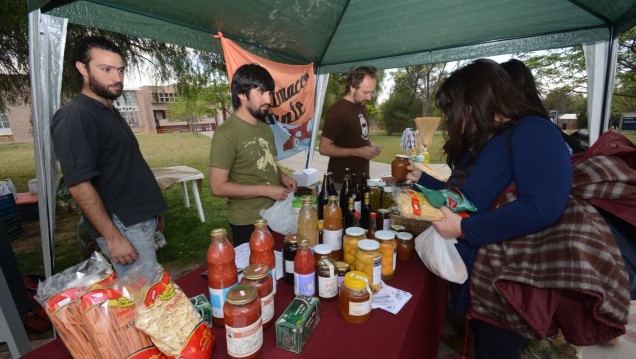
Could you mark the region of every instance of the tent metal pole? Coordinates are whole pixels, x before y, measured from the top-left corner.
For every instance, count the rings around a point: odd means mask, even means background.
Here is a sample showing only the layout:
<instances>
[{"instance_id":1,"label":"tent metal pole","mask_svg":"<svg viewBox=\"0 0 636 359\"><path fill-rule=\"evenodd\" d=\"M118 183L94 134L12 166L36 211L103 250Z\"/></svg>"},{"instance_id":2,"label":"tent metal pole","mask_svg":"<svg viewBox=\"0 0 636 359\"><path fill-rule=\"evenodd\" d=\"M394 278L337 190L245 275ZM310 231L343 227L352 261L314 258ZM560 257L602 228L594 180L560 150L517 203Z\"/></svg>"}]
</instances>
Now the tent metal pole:
<instances>
[{"instance_id":1,"label":"tent metal pole","mask_svg":"<svg viewBox=\"0 0 636 359\"><path fill-rule=\"evenodd\" d=\"M314 116L314 120L311 138L310 143L307 149L307 159L306 163L305 168L309 168L311 166L313 158L315 144L317 139L317 133L319 129L320 120L328 83L329 77L329 73L325 74L321 74L317 75L316 88L315 93L316 97L315 104Z\"/></svg>"},{"instance_id":2,"label":"tent metal pole","mask_svg":"<svg viewBox=\"0 0 636 359\"><path fill-rule=\"evenodd\" d=\"M45 276L49 277L53 274L55 241L56 185L57 170L55 157L51 141L50 128L50 122L55 112L60 106L63 58L66 37L67 19L41 14L39 9L28 13L29 25L29 58L31 89L31 99L34 145L38 193L38 204L43 255Z\"/></svg>"}]
</instances>

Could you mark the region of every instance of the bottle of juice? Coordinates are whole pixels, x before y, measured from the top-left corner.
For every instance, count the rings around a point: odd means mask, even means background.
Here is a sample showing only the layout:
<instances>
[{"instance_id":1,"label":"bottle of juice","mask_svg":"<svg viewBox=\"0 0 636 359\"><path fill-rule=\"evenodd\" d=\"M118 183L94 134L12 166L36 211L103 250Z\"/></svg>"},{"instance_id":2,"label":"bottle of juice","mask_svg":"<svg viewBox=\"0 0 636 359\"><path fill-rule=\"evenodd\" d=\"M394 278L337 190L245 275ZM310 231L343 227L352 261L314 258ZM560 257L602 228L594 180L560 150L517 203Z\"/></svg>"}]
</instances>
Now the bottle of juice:
<instances>
[{"instance_id":1,"label":"bottle of juice","mask_svg":"<svg viewBox=\"0 0 636 359\"><path fill-rule=\"evenodd\" d=\"M235 254L233 246L228 240L226 229L214 229L211 233L211 243L207 253L208 271L208 281L213 324L218 327L224 327L224 321L223 306L226 300L227 293L231 287L235 286L238 282L237 268L235 262Z\"/></svg>"},{"instance_id":2,"label":"bottle of juice","mask_svg":"<svg viewBox=\"0 0 636 359\"><path fill-rule=\"evenodd\" d=\"M342 256L342 239L343 235L342 214L341 210L338 204L338 196L329 196L329 200L324 210L323 237L323 243L329 246L332 251L332 259L337 260L341 260Z\"/></svg>"},{"instance_id":3,"label":"bottle of juice","mask_svg":"<svg viewBox=\"0 0 636 359\"><path fill-rule=\"evenodd\" d=\"M318 244L318 224L317 213L311 202L312 201L311 196L303 196L303 201L301 209L298 218L298 233L299 237L307 240L310 247L312 247Z\"/></svg>"},{"instance_id":4,"label":"bottle of juice","mask_svg":"<svg viewBox=\"0 0 636 359\"><path fill-rule=\"evenodd\" d=\"M272 276L274 284L273 288L273 292L276 293L275 259L274 250L274 240L268 228L267 221L268 220L262 219L255 221L254 229L249 242L250 252L249 263L250 265L257 264L266 264L270 269L270 275Z\"/></svg>"},{"instance_id":5,"label":"bottle of juice","mask_svg":"<svg viewBox=\"0 0 636 359\"><path fill-rule=\"evenodd\" d=\"M299 295L314 296L315 292L315 260L310 248L308 241L302 240L299 245L294 261L294 294Z\"/></svg>"}]
</instances>

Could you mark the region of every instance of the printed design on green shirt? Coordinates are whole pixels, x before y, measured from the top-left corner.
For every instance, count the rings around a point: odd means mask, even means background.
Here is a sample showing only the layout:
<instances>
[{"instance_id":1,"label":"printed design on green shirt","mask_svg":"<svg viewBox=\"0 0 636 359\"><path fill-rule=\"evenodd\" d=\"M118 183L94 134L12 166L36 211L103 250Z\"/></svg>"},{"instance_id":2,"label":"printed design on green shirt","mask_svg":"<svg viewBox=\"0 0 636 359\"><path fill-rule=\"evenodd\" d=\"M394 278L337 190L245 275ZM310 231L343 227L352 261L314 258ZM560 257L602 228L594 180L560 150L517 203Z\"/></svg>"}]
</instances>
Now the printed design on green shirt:
<instances>
[{"instance_id":1,"label":"printed design on green shirt","mask_svg":"<svg viewBox=\"0 0 636 359\"><path fill-rule=\"evenodd\" d=\"M270 147L270 143L265 139L259 137L253 141L245 142L243 147L253 158L257 158L256 164L256 168L258 171L265 172L274 171L277 175L278 169L276 159ZM268 180L266 184L271 184Z\"/></svg>"}]
</instances>

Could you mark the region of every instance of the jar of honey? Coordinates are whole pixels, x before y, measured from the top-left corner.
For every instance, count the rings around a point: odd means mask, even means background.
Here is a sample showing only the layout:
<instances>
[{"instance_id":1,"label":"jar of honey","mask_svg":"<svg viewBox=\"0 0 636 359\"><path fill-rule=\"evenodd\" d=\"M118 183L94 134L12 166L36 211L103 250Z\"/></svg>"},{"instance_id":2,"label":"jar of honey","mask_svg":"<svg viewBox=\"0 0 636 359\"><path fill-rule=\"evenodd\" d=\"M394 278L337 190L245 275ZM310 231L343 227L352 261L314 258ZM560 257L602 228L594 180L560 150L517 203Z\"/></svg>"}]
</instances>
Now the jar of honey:
<instances>
[{"instance_id":1,"label":"jar of honey","mask_svg":"<svg viewBox=\"0 0 636 359\"><path fill-rule=\"evenodd\" d=\"M350 227L345 230L345 235L343 238L343 249L344 253L343 256L344 262L348 264L354 270L355 256L359 241L365 239L365 232L363 228L359 227Z\"/></svg>"},{"instance_id":2,"label":"jar of honey","mask_svg":"<svg viewBox=\"0 0 636 359\"><path fill-rule=\"evenodd\" d=\"M412 257L414 250L414 246L413 235L408 232L399 232L397 235L397 259L403 261L408 261Z\"/></svg>"},{"instance_id":3,"label":"jar of honey","mask_svg":"<svg viewBox=\"0 0 636 359\"><path fill-rule=\"evenodd\" d=\"M397 154L391 164L391 173L393 177L399 180L405 180L408 173L407 165L408 167L410 163L407 155Z\"/></svg>"},{"instance_id":4,"label":"jar of honey","mask_svg":"<svg viewBox=\"0 0 636 359\"><path fill-rule=\"evenodd\" d=\"M373 292L377 292L381 287L382 271L382 257L379 243L375 240L363 239L358 242L358 248L355 257L355 270L365 273L369 279L369 285Z\"/></svg>"},{"instance_id":5,"label":"jar of honey","mask_svg":"<svg viewBox=\"0 0 636 359\"><path fill-rule=\"evenodd\" d=\"M396 251L397 245L394 232L382 230L375 233L375 236L379 243L380 250L382 257L382 265L381 274L382 280L388 280L393 277L396 266Z\"/></svg>"},{"instance_id":6,"label":"jar of honey","mask_svg":"<svg viewBox=\"0 0 636 359\"><path fill-rule=\"evenodd\" d=\"M326 244L319 244L315 246L314 246L313 250L315 263L318 263L319 260L324 259L332 259L332 250L330 246Z\"/></svg>"},{"instance_id":7,"label":"jar of honey","mask_svg":"<svg viewBox=\"0 0 636 359\"><path fill-rule=\"evenodd\" d=\"M346 274L343 284L340 288L339 297L339 308L341 316L347 321L353 323L364 323L370 318L372 309L371 301L372 295L369 285L369 279L364 273L357 271L351 271Z\"/></svg>"},{"instance_id":8,"label":"jar of honey","mask_svg":"<svg viewBox=\"0 0 636 359\"><path fill-rule=\"evenodd\" d=\"M273 280L268 266L264 264L247 265L243 270L243 276L240 282L242 284L252 284L256 289L258 298L260 299L261 305L262 321L263 329L267 329L273 322L274 312L274 301Z\"/></svg>"},{"instance_id":9,"label":"jar of honey","mask_svg":"<svg viewBox=\"0 0 636 359\"><path fill-rule=\"evenodd\" d=\"M247 284L240 284L231 288L227 293L227 300L223 306L227 349L227 354L230 359L253 359L258 357L262 351L263 341L263 332L261 316L261 303L257 300L257 289L253 285Z\"/></svg>"}]
</instances>

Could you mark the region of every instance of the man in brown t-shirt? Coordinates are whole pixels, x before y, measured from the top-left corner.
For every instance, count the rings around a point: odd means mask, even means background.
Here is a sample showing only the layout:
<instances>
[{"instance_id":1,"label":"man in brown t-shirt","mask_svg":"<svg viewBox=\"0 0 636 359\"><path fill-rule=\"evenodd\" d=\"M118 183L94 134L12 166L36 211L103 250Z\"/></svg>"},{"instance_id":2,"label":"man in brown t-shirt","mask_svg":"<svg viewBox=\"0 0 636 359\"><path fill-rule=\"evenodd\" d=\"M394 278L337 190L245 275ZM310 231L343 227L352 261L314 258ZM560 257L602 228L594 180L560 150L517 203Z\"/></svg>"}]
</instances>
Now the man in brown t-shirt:
<instances>
[{"instance_id":1,"label":"man in brown t-shirt","mask_svg":"<svg viewBox=\"0 0 636 359\"><path fill-rule=\"evenodd\" d=\"M373 143L369 137L369 128L370 122L368 113L364 105L371 100L375 91L377 80L377 70L371 66L361 66L350 71L347 78L346 89L346 94L328 110L319 149L320 154L330 157L327 171L333 172L333 178L338 191L343 181L345 167L349 168L359 176L363 173L369 173L369 160L376 157L380 152L381 148Z\"/></svg>"}]
</instances>

